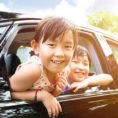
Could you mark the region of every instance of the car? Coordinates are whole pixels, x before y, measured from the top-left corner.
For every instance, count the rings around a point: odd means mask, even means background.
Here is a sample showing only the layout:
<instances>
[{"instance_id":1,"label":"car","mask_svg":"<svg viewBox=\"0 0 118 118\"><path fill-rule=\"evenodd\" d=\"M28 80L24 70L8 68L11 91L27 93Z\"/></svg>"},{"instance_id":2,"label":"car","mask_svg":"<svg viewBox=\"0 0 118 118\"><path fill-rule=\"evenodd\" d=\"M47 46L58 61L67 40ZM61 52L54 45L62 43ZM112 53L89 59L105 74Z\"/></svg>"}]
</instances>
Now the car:
<instances>
[{"instance_id":1,"label":"car","mask_svg":"<svg viewBox=\"0 0 118 118\"><path fill-rule=\"evenodd\" d=\"M79 44L87 48L89 52L92 61L92 65L90 73L91 75L94 74L106 73L110 74L113 78L113 82L105 87L100 87L99 90L96 90L88 92L82 92L74 93L68 92L67 94L63 94L56 97L60 103L62 107L63 112L59 114L58 118L98 118L102 117L107 118L118 118L118 111L117 113L118 105L118 37L111 34L100 29L96 28L92 26L78 26ZM39 18L14 18L12 19L0 20L0 117L3 118L45 118L49 116L45 108L41 102L37 102L37 103L29 101L20 101L12 99L11 94L11 90L9 82L9 77L13 75L17 66L21 63L24 63L30 56L29 52L32 51L30 47L30 42L33 38L36 26L43 19Z\"/></svg>"}]
</instances>

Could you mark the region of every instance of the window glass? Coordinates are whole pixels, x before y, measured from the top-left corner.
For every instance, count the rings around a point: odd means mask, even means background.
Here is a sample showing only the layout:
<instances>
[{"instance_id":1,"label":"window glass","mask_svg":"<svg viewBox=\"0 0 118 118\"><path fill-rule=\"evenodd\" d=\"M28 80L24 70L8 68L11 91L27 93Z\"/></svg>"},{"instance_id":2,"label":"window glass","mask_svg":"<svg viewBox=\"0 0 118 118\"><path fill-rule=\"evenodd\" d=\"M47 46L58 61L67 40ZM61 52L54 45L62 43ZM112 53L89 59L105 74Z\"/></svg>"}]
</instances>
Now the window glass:
<instances>
[{"instance_id":1,"label":"window glass","mask_svg":"<svg viewBox=\"0 0 118 118\"><path fill-rule=\"evenodd\" d=\"M3 34L5 33L9 26L9 24L12 22L7 22L5 23L0 23L0 39L1 39Z\"/></svg>"},{"instance_id":2,"label":"window glass","mask_svg":"<svg viewBox=\"0 0 118 118\"><path fill-rule=\"evenodd\" d=\"M0 40L2 36L6 28L7 27L0 27Z\"/></svg>"},{"instance_id":3,"label":"window glass","mask_svg":"<svg viewBox=\"0 0 118 118\"><path fill-rule=\"evenodd\" d=\"M95 73L95 68L92 62L91 63L90 73Z\"/></svg>"},{"instance_id":4,"label":"window glass","mask_svg":"<svg viewBox=\"0 0 118 118\"><path fill-rule=\"evenodd\" d=\"M118 65L118 47L111 45L110 46L111 48L115 59Z\"/></svg>"},{"instance_id":5,"label":"window glass","mask_svg":"<svg viewBox=\"0 0 118 118\"><path fill-rule=\"evenodd\" d=\"M17 54L16 55L20 58L21 62L22 63L26 62L30 57L30 54L31 48L26 46L20 46L17 50Z\"/></svg>"},{"instance_id":6,"label":"window glass","mask_svg":"<svg viewBox=\"0 0 118 118\"><path fill-rule=\"evenodd\" d=\"M104 36L104 37L107 41L107 42L109 45L111 49L115 59L118 65L118 42L111 41L113 40L109 38Z\"/></svg>"},{"instance_id":7,"label":"window glass","mask_svg":"<svg viewBox=\"0 0 118 118\"><path fill-rule=\"evenodd\" d=\"M0 34L2 34L6 27L0 27Z\"/></svg>"}]
</instances>

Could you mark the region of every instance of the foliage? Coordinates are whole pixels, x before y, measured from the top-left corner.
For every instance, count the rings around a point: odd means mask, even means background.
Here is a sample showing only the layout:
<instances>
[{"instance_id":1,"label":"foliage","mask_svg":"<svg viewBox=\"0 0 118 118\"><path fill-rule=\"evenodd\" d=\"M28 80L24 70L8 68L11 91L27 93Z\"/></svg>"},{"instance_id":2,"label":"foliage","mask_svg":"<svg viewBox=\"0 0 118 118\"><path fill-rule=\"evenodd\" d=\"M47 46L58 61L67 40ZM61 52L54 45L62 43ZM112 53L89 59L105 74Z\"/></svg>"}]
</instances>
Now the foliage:
<instances>
[{"instance_id":1,"label":"foliage","mask_svg":"<svg viewBox=\"0 0 118 118\"><path fill-rule=\"evenodd\" d=\"M100 28L108 31L112 33L114 33L118 32L118 16L116 16L116 15L112 13L107 11L108 12L100 12L102 11L96 13L96 14L89 16L88 17L88 22L89 24Z\"/></svg>"}]
</instances>

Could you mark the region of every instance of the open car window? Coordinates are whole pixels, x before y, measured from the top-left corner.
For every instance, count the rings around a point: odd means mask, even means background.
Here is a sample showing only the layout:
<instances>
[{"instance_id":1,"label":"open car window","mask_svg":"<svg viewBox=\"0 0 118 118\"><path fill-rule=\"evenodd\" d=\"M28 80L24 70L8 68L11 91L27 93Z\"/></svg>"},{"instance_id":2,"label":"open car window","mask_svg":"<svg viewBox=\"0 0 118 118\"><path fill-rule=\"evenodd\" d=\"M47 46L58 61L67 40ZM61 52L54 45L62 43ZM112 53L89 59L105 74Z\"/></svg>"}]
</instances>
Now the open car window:
<instances>
[{"instance_id":1,"label":"open car window","mask_svg":"<svg viewBox=\"0 0 118 118\"><path fill-rule=\"evenodd\" d=\"M84 36L80 36L79 39L79 45L83 46L84 47L88 50L91 60L92 64L91 63L91 67L89 72L91 77L91 75L96 75L104 73L104 71L103 66L104 66L101 62L102 59L100 58L102 57L100 53L97 53L101 51L102 51L98 45L96 46L95 42L94 41L94 36L89 37L88 35L88 37L83 35ZM69 90L66 92L64 93L69 94L76 94L80 93L79 94L83 93L87 94L85 93L98 92L107 91L112 89L113 90L111 86L111 84L109 84L105 86L98 86L100 85L96 86L88 87L84 89L80 89L77 93L74 93L73 90Z\"/></svg>"}]
</instances>

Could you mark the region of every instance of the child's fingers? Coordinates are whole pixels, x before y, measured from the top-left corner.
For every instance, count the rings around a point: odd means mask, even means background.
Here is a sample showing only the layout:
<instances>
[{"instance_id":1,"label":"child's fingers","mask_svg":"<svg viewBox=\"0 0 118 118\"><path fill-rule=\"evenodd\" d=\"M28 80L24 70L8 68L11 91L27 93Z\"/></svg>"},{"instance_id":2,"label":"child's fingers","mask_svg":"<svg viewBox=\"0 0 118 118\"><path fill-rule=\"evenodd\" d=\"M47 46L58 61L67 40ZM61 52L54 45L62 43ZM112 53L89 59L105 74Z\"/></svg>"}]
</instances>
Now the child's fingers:
<instances>
[{"instance_id":1,"label":"child's fingers","mask_svg":"<svg viewBox=\"0 0 118 118\"><path fill-rule=\"evenodd\" d=\"M67 85L67 83L62 81L58 81L57 85L56 83L57 88L60 88L61 90L62 92L63 90Z\"/></svg>"},{"instance_id":2,"label":"child's fingers","mask_svg":"<svg viewBox=\"0 0 118 118\"><path fill-rule=\"evenodd\" d=\"M69 89L73 89L76 88L76 85L72 84L69 86Z\"/></svg>"},{"instance_id":3,"label":"child's fingers","mask_svg":"<svg viewBox=\"0 0 118 118\"><path fill-rule=\"evenodd\" d=\"M56 110L56 117L58 117L59 112L58 105L57 103Z\"/></svg>"},{"instance_id":4,"label":"child's fingers","mask_svg":"<svg viewBox=\"0 0 118 118\"><path fill-rule=\"evenodd\" d=\"M59 79L61 80L58 80L56 85L57 85L62 89L64 89L67 85L67 80Z\"/></svg>"},{"instance_id":5,"label":"child's fingers","mask_svg":"<svg viewBox=\"0 0 118 118\"><path fill-rule=\"evenodd\" d=\"M67 84L67 79L63 79L61 78L56 82L58 83Z\"/></svg>"},{"instance_id":6,"label":"child's fingers","mask_svg":"<svg viewBox=\"0 0 118 118\"><path fill-rule=\"evenodd\" d=\"M79 87L74 84L73 84L71 85L70 85L69 89L74 89L73 92L77 92L79 89Z\"/></svg>"},{"instance_id":7,"label":"child's fingers","mask_svg":"<svg viewBox=\"0 0 118 118\"><path fill-rule=\"evenodd\" d=\"M64 90L62 88L57 85L56 88L59 93L60 93Z\"/></svg>"},{"instance_id":8,"label":"child's fingers","mask_svg":"<svg viewBox=\"0 0 118 118\"><path fill-rule=\"evenodd\" d=\"M66 84L60 83L57 85L58 87L59 88L62 90L66 87Z\"/></svg>"},{"instance_id":9,"label":"child's fingers","mask_svg":"<svg viewBox=\"0 0 118 118\"><path fill-rule=\"evenodd\" d=\"M59 75L57 76L65 76L65 72L61 72L57 74Z\"/></svg>"},{"instance_id":10,"label":"child's fingers","mask_svg":"<svg viewBox=\"0 0 118 118\"><path fill-rule=\"evenodd\" d=\"M79 89L79 87L76 87L73 91L75 94Z\"/></svg>"},{"instance_id":11,"label":"child's fingers","mask_svg":"<svg viewBox=\"0 0 118 118\"><path fill-rule=\"evenodd\" d=\"M62 112L62 110L60 105L57 101L57 106L56 104L55 108L52 109L52 116L53 118L58 117L59 112Z\"/></svg>"},{"instance_id":12,"label":"child's fingers","mask_svg":"<svg viewBox=\"0 0 118 118\"><path fill-rule=\"evenodd\" d=\"M50 118L53 117L54 118L58 116L59 112L58 104L57 106L53 106L51 110L51 108L49 109L48 110L48 114Z\"/></svg>"},{"instance_id":13,"label":"child's fingers","mask_svg":"<svg viewBox=\"0 0 118 118\"><path fill-rule=\"evenodd\" d=\"M60 112L62 112L62 109L60 103L57 104L57 105Z\"/></svg>"},{"instance_id":14,"label":"child's fingers","mask_svg":"<svg viewBox=\"0 0 118 118\"><path fill-rule=\"evenodd\" d=\"M57 78L59 79L63 79L61 78L66 79L66 74L63 72L61 72L57 74Z\"/></svg>"},{"instance_id":15,"label":"child's fingers","mask_svg":"<svg viewBox=\"0 0 118 118\"><path fill-rule=\"evenodd\" d=\"M52 114L52 113L51 109L47 109L48 111L48 116L51 118Z\"/></svg>"},{"instance_id":16,"label":"child's fingers","mask_svg":"<svg viewBox=\"0 0 118 118\"><path fill-rule=\"evenodd\" d=\"M53 107L52 112L52 117L55 118L56 114L56 111Z\"/></svg>"},{"instance_id":17,"label":"child's fingers","mask_svg":"<svg viewBox=\"0 0 118 118\"><path fill-rule=\"evenodd\" d=\"M58 81L67 81L67 78L65 77L60 77L59 76Z\"/></svg>"},{"instance_id":18,"label":"child's fingers","mask_svg":"<svg viewBox=\"0 0 118 118\"><path fill-rule=\"evenodd\" d=\"M59 112L60 112L58 107L58 103L57 101L57 105L56 105L54 110L53 113L53 117L56 117L54 116L58 117Z\"/></svg>"}]
</instances>

